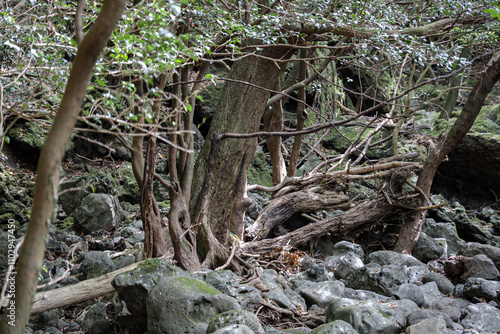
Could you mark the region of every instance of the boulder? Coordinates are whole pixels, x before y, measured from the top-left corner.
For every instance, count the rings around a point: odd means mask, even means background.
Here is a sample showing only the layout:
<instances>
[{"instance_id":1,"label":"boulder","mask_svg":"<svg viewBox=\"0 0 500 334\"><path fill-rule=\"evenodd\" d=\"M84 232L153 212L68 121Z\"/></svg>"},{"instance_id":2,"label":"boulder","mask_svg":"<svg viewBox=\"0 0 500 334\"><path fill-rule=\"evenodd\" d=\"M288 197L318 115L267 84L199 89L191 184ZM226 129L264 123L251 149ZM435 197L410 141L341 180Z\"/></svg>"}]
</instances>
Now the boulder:
<instances>
[{"instance_id":1,"label":"boulder","mask_svg":"<svg viewBox=\"0 0 500 334\"><path fill-rule=\"evenodd\" d=\"M399 286L404 283L408 283L408 270L406 266L402 264L395 264L382 266L375 263L371 263L359 269L346 280L346 286L355 289L360 289L372 291L387 296L391 296L398 291Z\"/></svg>"},{"instance_id":2,"label":"boulder","mask_svg":"<svg viewBox=\"0 0 500 334\"><path fill-rule=\"evenodd\" d=\"M368 263L376 263L382 266L387 265L396 264L400 264L404 265L408 267L415 266L421 266L425 264L420 261L412 256L391 251L377 251L368 255L365 262Z\"/></svg>"},{"instance_id":3,"label":"boulder","mask_svg":"<svg viewBox=\"0 0 500 334\"><path fill-rule=\"evenodd\" d=\"M107 314L107 307L106 303L100 302L91 306L86 312L76 319L76 322L87 332L94 334L107 334L113 332L114 328Z\"/></svg>"},{"instance_id":4,"label":"boulder","mask_svg":"<svg viewBox=\"0 0 500 334\"><path fill-rule=\"evenodd\" d=\"M240 325L248 327L251 331L251 333L260 334L264 334L264 330L261 325L258 318L252 313L247 311L241 310L233 310L225 312L216 315L211 319L205 334L211 334L216 332L221 329L226 328L229 326L236 326ZM234 332L227 331L227 333L237 333L236 328Z\"/></svg>"},{"instance_id":5,"label":"boulder","mask_svg":"<svg viewBox=\"0 0 500 334\"><path fill-rule=\"evenodd\" d=\"M443 238L446 240L448 255L457 255L465 244L465 241L461 240L458 235L455 223L451 221L445 222L441 222L437 223L434 219L430 218L426 218L422 228L422 232L426 233L427 236L434 238Z\"/></svg>"},{"instance_id":6,"label":"boulder","mask_svg":"<svg viewBox=\"0 0 500 334\"><path fill-rule=\"evenodd\" d=\"M447 332L446 324L444 320L440 317L434 317L436 318L425 319L414 325L408 327L405 332L407 334L420 334L424 333L429 334L442 334Z\"/></svg>"},{"instance_id":7,"label":"boulder","mask_svg":"<svg viewBox=\"0 0 500 334\"><path fill-rule=\"evenodd\" d=\"M343 298L339 298L331 303L325 311L328 322L335 320L343 320L347 322L356 330L361 333L380 334L400 334L402 327L406 326L406 319L409 314L419 309L415 303L409 300L405 300L381 301L372 299L363 301L349 299Z\"/></svg>"},{"instance_id":8,"label":"boulder","mask_svg":"<svg viewBox=\"0 0 500 334\"><path fill-rule=\"evenodd\" d=\"M468 257L464 258L464 272L461 277L462 281L464 281L471 277L482 278L492 280L496 279L498 277L499 273L492 260L483 254L479 254L472 257Z\"/></svg>"},{"instance_id":9,"label":"boulder","mask_svg":"<svg viewBox=\"0 0 500 334\"><path fill-rule=\"evenodd\" d=\"M466 315L462 320L461 323L464 328L469 329L475 330L480 333L494 333L500 331L500 310L488 304L484 303L477 304L472 304L466 307L465 311Z\"/></svg>"},{"instance_id":10,"label":"boulder","mask_svg":"<svg viewBox=\"0 0 500 334\"><path fill-rule=\"evenodd\" d=\"M315 304L322 308L326 308L332 301L341 297L344 289L344 284L339 281L327 281L315 283L307 287L302 288L296 291L310 304Z\"/></svg>"},{"instance_id":11,"label":"boulder","mask_svg":"<svg viewBox=\"0 0 500 334\"><path fill-rule=\"evenodd\" d=\"M178 277L165 277L154 286L148 294L146 299L147 313L147 326L148 332L152 334L167 333L178 333L205 334L211 320L215 315L232 310L240 310L240 306L235 299L224 294L200 280L194 278L183 276Z\"/></svg>"},{"instance_id":12,"label":"boulder","mask_svg":"<svg viewBox=\"0 0 500 334\"><path fill-rule=\"evenodd\" d=\"M474 242L468 242L460 253L460 255L463 255L467 257L471 257L479 254L483 254L487 256L492 260L498 270L500 270L500 248L490 245L486 244L482 244Z\"/></svg>"},{"instance_id":13,"label":"boulder","mask_svg":"<svg viewBox=\"0 0 500 334\"><path fill-rule=\"evenodd\" d=\"M444 254L444 250L442 246L433 238L428 236L422 232L413 250L412 255L416 258L424 263L426 263L432 260L438 259Z\"/></svg>"},{"instance_id":14,"label":"boulder","mask_svg":"<svg viewBox=\"0 0 500 334\"><path fill-rule=\"evenodd\" d=\"M111 195L101 193L97 194L92 193L85 197L79 207L72 213L75 220L75 229L87 234L100 229L111 231L117 226L121 219L122 211L118 199Z\"/></svg>"},{"instance_id":15,"label":"boulder","mask_svg":"<svg viewBox=\"0 0 500 334\"><path fill-rule=\"evenodd\" d=\"M86 253L82 254L83 259L78 270L82 275L83 279L87 279L103 275L103 274L111 272L115 270L114 262L110 259L106 253L99 251L93 251L95 252Z\"/></svg>"},{"instance_id":16,"label":"boulder","mask_svg":"<svg viewBox=\"0 0 500 334\"><path fill-rule=\"evenodd\" d=\"M313 330L311 334L359 334L359 332L354 329L349 323L342 320L336 320L320 326Z\"/></svg>"}]
</instances>

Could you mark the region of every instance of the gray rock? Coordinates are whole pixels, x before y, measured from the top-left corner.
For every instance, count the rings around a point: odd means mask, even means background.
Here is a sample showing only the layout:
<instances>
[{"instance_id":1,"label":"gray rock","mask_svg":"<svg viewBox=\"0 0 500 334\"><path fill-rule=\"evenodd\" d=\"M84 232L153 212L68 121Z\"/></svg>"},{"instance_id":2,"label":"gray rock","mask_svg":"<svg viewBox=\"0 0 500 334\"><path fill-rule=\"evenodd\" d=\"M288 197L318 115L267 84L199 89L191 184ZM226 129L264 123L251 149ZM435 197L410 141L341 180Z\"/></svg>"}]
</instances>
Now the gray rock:
<instances>
[{"instance_id":1,"label":"gray rock","mask_svg":"<svg viewBox=\"0 0 500 334\"><path fill-rule=\"evenodd\" d=\"M358 269L362 268L364 265L363 261L359 258L357 254L353 252L350 252L343 256L342 256L338 265L334 272L336 278L343 279L347 278L354 272Z\"/></svg>"},{"instance_id":2,"label":"gray rock","mask_svg":"<svg viewBox=\"0 0 500 334\"><path fill-rule=\"evenodd\" d=\"M254 334L255 332L251 330L248 326L244 325L236 324L232 324L234 325L229 325L222 328L220 328L215 331L210 333L217 334Z\"/></svg>"},{"instance_id":3,"label":"gray rock","mask_svg":"<svg viewBox=\"0 0 500 334\"><path fill-rule=\"evenodd\" d=\"M425 307L427 307L437 301L441 300L445 297L444 296L439 290L437 283L433 281L425 284L424 285L419 287L424 294L425 298L424 308Z\"/></svg>"},{"instance_id":4,"label":"gray rock","mask_svg":"<svg viewBox=\"0 0 500 334\"><path fill-rule=\"evenodd\" d=\"M247 311L241 310L233 310L225 312L216 315L211 319L205 334L210 334L230 325L242 325L246 326L250 329L252 333L259 334L264 334L264 330L261 325L258 318L254 314ZM246 333L245 331L240 333ZM226 332L229 333L234 333L232 332Z\"/></svg>"},{"instance_id":5,"label":"gray rock","mask_svg":"<svg viewBox=\"0 0 500 334\"><path fill-rule=\"evenodd\" d=\"M454 290L454 286L450 280L443 275L440 274L435 272L430 272L425 276L424 281L424 283L435 282L436 282L437 285L440 292L444 294L452 294Z\"/></svg>"},{"instance_id":6,"label":"gray rock","mask_svg":"<svg viewBox=\"0 0 500 334\"><path fill-rule=\"evenodd\" d=\"M243 310L252 311L259 305L261 297L261 291L252 286L243 284L238 287L236 295L231 297L235 297Z\"/></svg>"},{"instance_id":7,"label":"gray rock","mask_svg":"<svg viewBox=\"0 0 500 334\"><path fill-rule=\"evenodd\" d=\"M366 259L366 263L376 263L382 266L384 265L399 264L404 265L408 267L415 266L421 266L425 264L423 263L412 256L391 251L377 251L368 255Z\"/></svg>"},{"instance_id":8,"label":"gray rock","mask_svg":"<svg viewBox=\"0 0 500 334\"><path fill-rule=\"evenodd\" d=\"M296 310L296 305L292 302L280 287L272 287L266 294L265 292L263 296L268 299L275 302L278 306L292 310Z\"/></svg>"},{"instance_id":9,"label":"gray rock","mask_svg":"<svg viewBox=\"0 0 500 334\"><path fill-rule=\"evenodd\" d=\"M87 279L105 274L111 272L115 270L115 265L113 261L108 257L106 253L99 251L94 252L82 254L83 259L80 266L78 270L82 275L83 279Z\"/></svg>"},{"instance_id":10,"label":"gray rock","mask_svg":"<svg viewBox=\"0 0 500 334\"><path fill-rule=\"evenodd\" d=\"M341 297L344 289L344 283L337 281L327 281L316 283L308 287L303 288L296 291L307 301L307 302L311 304L315 304L323 308L327 307L332 301Z\"/></svg>"},{"instance_id":11,"label":"gray rock","mask_svg":"<svg viewBox=\"0 0 500 334\"><path fill-rule=\"evenodd\" d=\"M119 323L125 328L133 326L144 332L147 328L147 322L148 314L146 304L147 296L157 282L161 281L163 278L172 276L176 277L181 276L189 276L191 275L176 266L172 265L171 261L164 259L148 259L142 263L135 269L116 276L112 282L113 286L117 292L120 299L125 303L125 307L123 313L119 319Z\"/></svg>"},{"instance_id":12,"label":"gray rock","mask_svg":"<svg viewBox=\"0 0 500 334\"><path fill-rule=\"evenodd\" d=\"M87 183L85 177L81 176L61 182L60 189L62 193L59 197L59 203L61 204L62 208L67 215L69 215L73 213L77 207L79 207L82 201L90 192L86 189ZM71 188L76 190L69 191L63 192L66 190Z\"/></svg>"},{"instance_id":13,"label":"gray rock","mask_svg":"<svg viewBox=\"0 0 500 334\"><path fill-rule=\"evenodd\" d=\"M408 315L407 319L408 325L414 325L420 323L422 320L435 318L437 317L442 318L445 324L445 327L452 328L454 327L454 324L450 317L446 313L438 311L433 311L426 309L420 309L415 311Z\"/></svg>"},{"instance_id":14,"label":"gray rock","mask_svg":"<svg viewBox=\"0 0 500 334\"><path fill-rule=\"evenodd\" d=\"M464 298L474 301L478 298L483 298L489 301L498 298L498 291L500 291L500 282L496 281L489 281L482 278L470 278L465 282L463 292Z\"/></svg>"},{"instance_id":15,"label":"gray rock","mask_svg":"<svg viewBox=\"0 0 500 334\"><path fill-rule=\"evenodd\" d=\"M429 310L442 312L447 314L453 322L458 322L462 316L462 310L472 303L464 299L460 298L454 298L446 297L441 300L434 302L429 308Z\"/></svg>"},{"instance_id":16,"label":"gray rock","mask_svg":"<svg viewBox=\"0 0 500 334\"><path fill-rule=\"evenodd\" d=\"M30 321L31 325L31 327L35 330L44 329L51 326L55 326L59 323L58 322L59 319L63 314L62 310L58 309L51 309L53 310L45 311L35 317Z\"/></svg>"},{"instance_id":17,"label":"gray rock","mask_svg":"<svg viewBox=\"0 0 500 334\"><path fill-rule=\"evenodd\" d=\"M419 265L421 266L412 266L408 268L408 283L419 285L419 286L423 284L423 281L427 275L431 272L428 268L428 267L424 265Z\"/></svg>"},{"instance_id":18,"label":"gray rock","mask_svg":"<svg viewBox=\"0 0 500 334\"><path fill-rule=\"evenodd\" d=\"M413 250L412 255L416 258L424 263L426 263L432 260L439 259L443 255L444 251L443 247L435 240L431 237L427 236L426 234L422 232Z\"/></svg>"},{"instance_id":19,"label":"gray rock","mask_svg":"<svg viewBox=\"0 0 500 334\"><path fill-rule=\"evenodd\" d=\"M81 231L87 234L93 231L101 229L108 231L110 231L117 226L121 219L122 211L118 199L112 195L104 194L90 194L84 198L80 206L72 213L75 220L75 228L79 231Z\"/></svg>"},{"instance_id":20,"label":"gray rock","mask_svg":"<svg viewBox=\"0 0 500 334\"><path fill-rule=\"evenodd\" d=\"M346 285L351 288L358 289L369 290L383 295L390 296L397 292L399 286L404 283L408 283L408 270L406 266L401 264L394 264L381 266L375 263L371 263L359 269L346 280Z\"/></svg>"},{"instance_id":21,"label":"gray rock","mask_svg":"<svg viewBox=\"0 0 500 334\"><path fill-rule=\"evenodd\" d=\"M414 284L404 283L399 288L395 295L397 297L400 299L407 299L411 300L416 303L419 307L423 305L425 301L425 297L423 293L419 287L418 286Z\"/></svg>"},{"instance_id":22,"label":"gray rock","mask_svg":"<svg viewBox=\"0 0 500 334\"><path fill-rule=\"evenodd\" d=\"M342 320L336 320L320 326L313 330L311 334L359 334L359 332L354 329L349 323Z\"/></svg>"},{"instance_id":23,"label":"gray rock","mask_svg":"<svg viewBox=\"0 0 500 334\"><path fill-rule=\"evenodd\" d=\"M483 254L478 254L472 257L467 257L463 260L465 272L460 278L464 281L472 277L488 279L495 280L498 276L500 274L492 260Z\"/></svg>"},{"instance_id":24,"label":"gray rock","mask_svg":"<svg viewBox=\"0 0 500 334\"><path fill-rule=\"evenodd\" d=\"M282 332L281 331L278 333L297 334L309 334L313 331L311 329L303 327L298 327L300 328L291 328L287 329Z\"/></svg>"},{"instance_id":25,"label":"gray rock","mask_svg":"<svg viewBox=\"0 0 500 334\"><path fill-rule=\"evenodd\" d=\"M331 255L338 256L342 256L346 255L351 252L355 254L359 258L364 258L364 252L361 246L357 244L349 242L350 241L341 241L337 243L336 243L333 248L333 254Z\"/></svg>"},{"instance_id":26,"label":"gray rock","mask_svg":"<svg viewBox=\"0 0 500 334\"><path fill-rule=\"evenodd\" d=\"M283 292L294 305L296 307L294 308L295 310L297 306L298 307L302 308L304 310L308 309L307 308L306 302L304 298L297 292L293 290L289 289L284 289Z\"/></svg>"},{"instance_id":27,"label":"gray rock","mask_svg":"<svg viewBox=\"0 0 500 334\"><path fill-rule=\"evenodd\" d=\"M472 304L466 307L466 316L462 319L461 323L464 328L478 331L480 333L484 333L489 332L494 333L500 331L500 310L488 304L484 303L477 304Z\"/></svg>"},{"instance_id":28,"label":"gray rock","mask_svg":"<svg viewBox=\"0 0 500 334\"><path fill-rule=\"evenodd\" d=\"M420 334L424 333L429 334L442 334L447 332L446 322L440 317L426 319L414 325L408 327L405 332L407 334Z\"/></svg>"},{"instance_id":29,"label":"gray rock","mask_svg":"<svg viewBox=\"0 0 500 334\"><path fill-rule=\"evenodd\" d=\"M466 245L460 253L460 255L463 255L467 257L471 257L480 254L484 254L490 258L493 262L498 270L500 270L500 248L490 245L486 244L482 244L474 242L470 242L466 244Z\"/></svg>"},{"instance_id":30,"label":"gray rock","mask_svg":"<svg viewBox=\"0 0 500 334\"><path fill-rule=\"evenodd\" d=\"M379 294L376 293L372 291L357 289L348 288L346 287L342 295L342 298L361 300L371 299L384 300L382 301L393 299L393 298Z\"/></svg>"},{"instance_id":31,"label":"gray rock","mask_svg":"<svg viewBox=\"0 0 500 334\"><path fill-rule=\"evenodd\" d=\"M350 299L341 298L332 302L325 311L328 322L336 320L343 320L351 324L354 329L361 333L382 334L401 333L402 326L406 326L406 319L409 314L419 309L415 303L409 300L395 300L387 302L372 300L359 301Z\"/></svg>"},{"instance_id":32,"label":"gray rock","mask_svg":"<svg viewBox=\"0 0 500 334\"><path fill-rule=\"evenodd\" d=\"M86 331L93 334L107 334L113 332L113 326L107 315L107 311L106 310L107 306L104 302L99 302L91 306L88 311L76 319L76 322Z\"/></svg>"},{"instance_id":33,"label":"gray rock","mask_svg":"<svg viewBox=\"0 0 500 334\"><path fill-rule=\"evenodd\" d=\"M221 292L226 294L232 297L235 297L237 293L239 284L234 273L229 270L223 270L221 271L211 271L205 274L203 279L205 282Z\"/></svg>"},{"instance_id":34,"label":"gray rock","mask_svg":"<svg viewBox=\"0 0 500 334\"><path fill-rule=\"evenodd\" d=\"M452 221L447 222L443 222L437 223L433 218L427 218L423 224L422 231L428 236L434 238L445 238L447 245L448 256L455 255L459 253L465 244L465 242L459 238L457 233L456 226Z\"/></svg>"},{"instance_id":35,"label":"gray rock","mask_svg":"<svg viewBox=\"0 0 500 334\"><path fill-rule=\"evenodd\" d=\"M224 294L200 280L184 276L178 277L165 277L154 286L148 294L146 299L147 311L147 328L149 332L153 334L160 333L179 333L202 334L206 332L210 321L215 315L232 310L239 310L240 306L235 299Z\"/></svg>"}]
</instances>

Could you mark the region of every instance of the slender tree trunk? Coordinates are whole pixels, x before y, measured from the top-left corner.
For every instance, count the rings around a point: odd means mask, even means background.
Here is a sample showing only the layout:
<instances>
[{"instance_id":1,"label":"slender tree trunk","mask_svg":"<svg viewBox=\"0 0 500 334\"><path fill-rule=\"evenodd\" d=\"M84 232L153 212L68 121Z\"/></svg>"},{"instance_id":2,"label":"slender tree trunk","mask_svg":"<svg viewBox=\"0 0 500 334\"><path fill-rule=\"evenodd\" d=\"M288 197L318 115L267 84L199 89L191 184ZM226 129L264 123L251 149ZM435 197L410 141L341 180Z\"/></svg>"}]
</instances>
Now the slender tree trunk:
<instances>
[{"instance_id":1,"label":"slender tree trunk","mask_svg":"<svg viewBox=\"0 0 500 334\"><path fill-rule=\"evenodd\" d=\"M444 137L430 154L426 160L418 178L417 185L428 198L435 174L439 165L448 154L456 147L472 126L484 103L485 99L495 85L500 79L500 51L496 51L493 55L485 70L481 74L476 84L470 94L461 114L450 130L446 137ZM425 211L414 213L402 227L399 234L400 236L394 250L400 252L410 254L412 251L419 237L421 229L426 213ZM425 198L420 198L420 205L427 205Z\"/></svg>"},{"instance_id":2,"label":"slender tree trunk","mask_svg":"<svg viewBox=\"0 0 500 334\"><path fill-rule=\"evenodd\" d=\"M299 100L296 111L297 117L297 122L296 131L299 131L303 130L305 121L307 117L307 114L305 110L305 105L306 95L305 86L303 86L298 89L298 100ZM301 150L302 136L295 136L290 157L290 160L287 173L287 176L294 177L297 169L297 165ZM300 62L299 75L299 80L302 81L306 79L307 75L307 70L305 61ZM303 49L300 53L300 58L307 58L307 50ZM299 101L305 102L303 104Z\"/></svg>"},{"instance_id":3,"label":"slender tree trunk","mask_svg":"<svg viewBox=\"0 0 500 334\"><path fill-rule=\"evenodd\" d=\"M265 49L264 54L267 58L252 56L242 58L234 64L228 78L235 81L227 81L215 112L208 135L209 139L215 131L237 133L248 133L257 131L269 96L267 89L273 89L282 69L280 65L268 58L278 59L288 57L292 54L292 47L274 47ZM213 175L210 189L207 195L210 201L208 217L213 234L222 245L227 245L230 230L238 236L243 235L243 217L244 209L250 204L246 195L247 169L254 156L258 140L253 139L228 139L221 142L218 150L213 169ZM201 190L207 171L207 162L211 145L211 140L206 140L197 160L195 166L190 207L191 217L196 217L201 207ZM208 250L206 240L198 240L198 245L202 256L206 255Z\"/></svg>"},{"instance_id":4,"label":"slender tree trunk","mask_svg":"<svg viewBox=\"0 0 500 334\"><path fill-rule=\"evenodd\" d=\"M270 136L266 138L267 146L270 154L272 169L273 186L274 185L281 183L286 175L286 167L282 152L281 151L281 136ZM282 102L278 100L273 106L264 113L264 131L269 132L279 132L283 131L283 115ZM281 88L279 84L276 85L277 91Z\"/></svg>"},{"instance_id":5,"label":"slender tree trunk","mask_svg":"<svg viewBox=\"0 0 500 334\"><path fill-rule=\"evenodd\" d=\"M58 195L59 179L59 172L63 156L79 113L97 59L121 16L125 4L124 0L105 0L99 17L83 40L79 48L71 72L63 98L53 125L42 150L37 169L37 179L31 217L20 254L15 282L15 294L4 314L0 323L0 333L24 333L29 317L38 280L38 276L44 255L46 237L54 217L54 210Z\"/></svg>"}]
</instances>

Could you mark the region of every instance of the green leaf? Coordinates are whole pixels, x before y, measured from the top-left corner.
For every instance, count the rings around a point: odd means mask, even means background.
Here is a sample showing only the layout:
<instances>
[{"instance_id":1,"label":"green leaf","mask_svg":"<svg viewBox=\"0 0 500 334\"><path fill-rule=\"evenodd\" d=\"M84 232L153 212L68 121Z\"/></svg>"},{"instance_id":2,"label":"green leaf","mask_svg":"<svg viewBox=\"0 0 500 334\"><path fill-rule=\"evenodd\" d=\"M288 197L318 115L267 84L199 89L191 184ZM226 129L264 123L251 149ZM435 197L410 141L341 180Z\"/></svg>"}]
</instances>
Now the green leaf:
<instances>
[{"instance_id":1,"label":"green leaf","mask_svg":"<svg viewBox=\"0 0 500 334\"><path fill-rule=\"evenodd\" d=\"M10 137L6 135L5 134L4 139L5 143L10 144Z\"/></svg>"}]
</instances>

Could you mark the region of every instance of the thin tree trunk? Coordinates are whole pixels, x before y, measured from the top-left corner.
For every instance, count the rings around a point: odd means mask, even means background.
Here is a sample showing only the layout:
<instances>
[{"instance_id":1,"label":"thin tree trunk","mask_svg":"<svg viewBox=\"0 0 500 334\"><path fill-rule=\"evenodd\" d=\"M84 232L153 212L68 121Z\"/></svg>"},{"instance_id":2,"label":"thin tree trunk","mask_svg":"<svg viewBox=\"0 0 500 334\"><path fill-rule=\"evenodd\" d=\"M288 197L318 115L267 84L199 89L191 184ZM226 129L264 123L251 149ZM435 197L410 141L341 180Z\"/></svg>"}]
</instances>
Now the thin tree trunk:
<instances>
[{"instance_id":1,"label":"thin tree trunk","mask_svg":"<svg viewBox=\"0 0 500 334\"><path fill-rule=\"evenodd\" d=\"M305 86L303 86L298 89L298 102L296 111L297 117L297 122L296 131L300 131L303 130L305 121L307 117L307 114L305 110L305 105L306 95ZM287 177L294 177L297 169L297 163L301 152L302 136L295 136L290 157L290 160L287 173ZM305 80L307 76L307 70L305 60L300 63L299 75L299 79L301 82ZM300 51L300 58L304 59L307 58L307 50L304 49ZM305 103L301 103L301 101Z\"/></svg>"},{"instance_id":2,"label":"thin tree trunk","mask_svg":"<svg viewBox=\"0 0 500 334\"><path fill-rule=\"evenodd\" d=\"M124 0L105 0L99 17L81 43L76 56L62 101L50 132L43 147L37 169L37 179L31 217L25 237L18 264L15 285L15 295L10 302L11 309L7 308L0 323L0 333L24 333L29 317L38 280L38 276L44 255L46 237L54 217L54 210L58 194L60 168L63 156L82 105L95 64L100 53L104 47L121 16L125 4Z\"/></svg>"},{"instance_id":3,"label":"thin tree trunk","mask_svg":"<svg viewBox=\"0 0 500 334\"><path fill-rule=\"evenodd\" d=\"M286 175L286 167L282 152L281 151L281 136L267 136L266 141L271 160L273 185L281 183ZM278 101L269 109L264 113L264 132L279 132L283 131L283 111L281 101ZM278 91L280 88L279 83L276 86Z\"/></svg>"},{"instance_id":4,"label":"thin tree trunk","mask_svg":"<svg viewBox=\"0 0 500 334\"><path fill-rule=\"evenodd\" d=\"M434 177L439 165L448 154L456 147L472 126L484 103L485 99L495 85L500 79L500 51L496 51L493 55L485 70L481 74L476 84L470 94L462 112L446 136L436 146L427 158L418 178L417 185L428 198ZM425 219L426 211L421 211L412 215L402 227L399 234L400 236L394 250L400 252L410 254L412 251L420 235L421 228ZM420 206L427 205L425 198L419 198Z\"/></svg>"}]
</instances>

